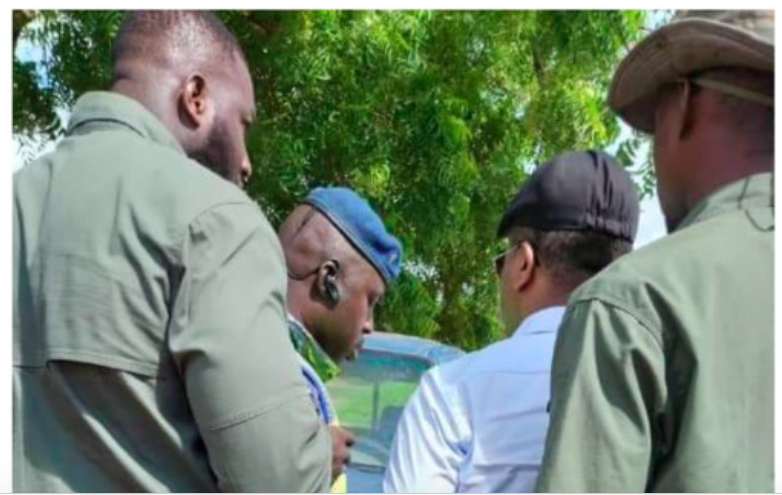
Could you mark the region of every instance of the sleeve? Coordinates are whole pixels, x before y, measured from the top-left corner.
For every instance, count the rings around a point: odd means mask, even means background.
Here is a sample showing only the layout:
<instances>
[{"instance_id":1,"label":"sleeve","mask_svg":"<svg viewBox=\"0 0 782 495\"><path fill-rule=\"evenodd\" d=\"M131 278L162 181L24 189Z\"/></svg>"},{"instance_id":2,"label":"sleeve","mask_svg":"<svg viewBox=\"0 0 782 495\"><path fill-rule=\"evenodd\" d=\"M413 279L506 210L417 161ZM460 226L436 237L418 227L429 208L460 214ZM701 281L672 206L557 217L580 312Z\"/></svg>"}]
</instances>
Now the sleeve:
<instances>
[{"instance_id":1,"label":"sleeve","mask_svg":"<svg viewBox=\"0 0 782 495\"><path fill-rule=\"evenodd\" d=\"M457 490L458 469L465 455L463 438L458 403L453 397L446 397L446 392L436 381L435 369L426 373L418 388L408 401L396 432L384 481L384 493L453 493Z\"/></svg>"},{"instance_id":2,"label":"sleeve","mask_svg":"<svg viewBox=\"0 0 782 495\"><path fill-rule=\"evenodd\" d=\"M273 231L255 205L234 204L215 207L199 216L190 226L182 250L184 271L172 310L172 319L169 329L169 349L184 381L188 400L204 442L220 491L235 492L302 492L327 491L330 479L331 439L326 427L317 417L287 330L285 314L286 281L283 254Z\"/></svg>"},{"instance_id":3,"label":"sleeve","mask_svg":"<svg viewBox=\"0 0 782 495\"><path fill-rule=\"evenodd\" d=\"M631 314L621 309L597 300L577 302L569 310L560 328L553 361L551 416L543 462L537 485L538 492L644 492L652 465L654 429L663 410L666 393L663 348L657 336Z\"/></svg>"}]
</instances>

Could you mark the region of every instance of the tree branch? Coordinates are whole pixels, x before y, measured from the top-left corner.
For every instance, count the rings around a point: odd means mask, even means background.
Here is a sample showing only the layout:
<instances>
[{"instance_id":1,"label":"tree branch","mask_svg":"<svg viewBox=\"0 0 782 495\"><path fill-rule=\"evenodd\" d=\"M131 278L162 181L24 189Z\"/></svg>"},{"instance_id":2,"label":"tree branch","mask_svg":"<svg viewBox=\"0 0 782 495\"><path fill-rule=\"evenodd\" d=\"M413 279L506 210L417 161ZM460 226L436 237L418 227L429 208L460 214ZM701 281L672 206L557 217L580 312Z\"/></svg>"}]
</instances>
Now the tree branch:
<instances>
[{"instance_id":1,"label":"tree branch","mask_svg":"<svg viewBox=\"0 0 782 495\"><path fill-rule=\"evenodd\" d=\"M16 43L24 27L33 19L35 11L29 10L13 10L12 28L13 40L13 47L15 51Z\"/></svg>"}]
</instances>

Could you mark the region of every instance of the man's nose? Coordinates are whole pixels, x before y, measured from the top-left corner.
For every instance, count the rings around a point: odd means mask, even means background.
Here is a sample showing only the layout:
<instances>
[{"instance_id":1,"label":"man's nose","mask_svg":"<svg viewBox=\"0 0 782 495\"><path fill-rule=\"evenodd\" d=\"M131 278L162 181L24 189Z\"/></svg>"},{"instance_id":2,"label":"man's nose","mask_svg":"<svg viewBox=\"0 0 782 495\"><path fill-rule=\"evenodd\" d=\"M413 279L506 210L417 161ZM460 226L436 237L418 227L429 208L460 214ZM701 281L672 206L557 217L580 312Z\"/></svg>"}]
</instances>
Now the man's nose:
<instances>
[{"instance_id":1,"label":"man's nose","mask_svg":"<svg viewBox=\"0 0 782 495\"><path fill-rule=\"evenodd\" d=\"M252 176L252 165L249 159L249 157L245 156L241 163L240 167L240 171L242 178L243 184L247 184Z\"/></svg>"},{"instance_id":2,"label":"man's nose","mask_svg":"<svg viewBox=\"0 0 782 495\"><path fill-rule=\"evenodd\" d=\"M367 320L362 328L362 333L366 335L366 334L370 334L374 332L374 323L373 318L369 318L371 319Z\"/></svg>"}]
</instances>

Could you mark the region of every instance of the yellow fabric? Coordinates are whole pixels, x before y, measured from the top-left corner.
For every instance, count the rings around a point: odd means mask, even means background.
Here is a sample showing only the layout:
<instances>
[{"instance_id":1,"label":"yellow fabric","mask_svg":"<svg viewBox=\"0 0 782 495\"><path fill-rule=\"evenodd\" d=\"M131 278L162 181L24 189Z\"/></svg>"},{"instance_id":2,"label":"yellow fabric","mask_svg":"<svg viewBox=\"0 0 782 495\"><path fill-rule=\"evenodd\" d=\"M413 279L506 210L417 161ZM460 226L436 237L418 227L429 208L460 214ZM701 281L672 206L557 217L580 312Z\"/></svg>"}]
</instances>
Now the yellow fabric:
<instances>
[{"instance_id":1,"label":"yellow fabric","mask_svg":"<svg viewBox=\"0 0 782 495\"><path fill-rule=\"evenodd\" d=\"M334 483L331 488L331 493L347 493L347 477L343 472L337 479Z\"/></svg>"},{"instance_id":2,"label":"yellow fabric","mask_svg":"<svg viewBox=\"0 0 782 495\"><path fill-rule=\"evenodd\" d=\"M347 478L345 473L343 472L334 482L331 487L331 493L347 493ZM335 414L335 419L331 424L336 425L334 426L339 426L339 423L336 417L336 411Z\"/></svg>"}]
</instances>

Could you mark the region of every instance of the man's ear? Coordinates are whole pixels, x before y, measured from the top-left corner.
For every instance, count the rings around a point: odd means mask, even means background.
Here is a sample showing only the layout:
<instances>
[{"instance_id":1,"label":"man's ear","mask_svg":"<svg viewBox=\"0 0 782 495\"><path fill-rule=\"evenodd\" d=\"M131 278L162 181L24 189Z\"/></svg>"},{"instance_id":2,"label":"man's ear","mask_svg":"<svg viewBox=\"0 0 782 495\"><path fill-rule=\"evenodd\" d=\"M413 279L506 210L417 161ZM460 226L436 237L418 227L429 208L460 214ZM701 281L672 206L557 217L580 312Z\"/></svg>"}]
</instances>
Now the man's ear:
<instances>
[{"instance_id":1,"label":"man's ear","mask_svg":"<svg viewBox=\"0 0 782 495\"><path fill-rule=\"evenodd\" d=\"M526 289L531 284L534 279L537 266L537 256L530 243L523 241L520 245L517 256L520 258L520 263L514 264L514 268L516 268L517 273L514 273L515 283L515 288L519 291Z\"/></svg>"},{"instance_id":2,"label":"man's ear","mask_svg":"<svg viewBox=\"0 0 782 495\"><path fill-rule=\"evenodd\" d=\"M201 74L196 73L189 76L185 83L184 89L180 98L180 109L184 119L184 124L195 129L201 127L210 119L214 112L213 106L206 80Z\"/></svg>"},{"instance_id":3,"label":"man's ear","mask_svg":"<svg viewBox=\"0 0 782 495\"><path fill-rule=\"evenodd\" d=\"M341 296L339 285L337 280L340 272L340 265L338 261L334 260L329 260L321 264L317 272L316 284L318 293L320 297L331 310L337 306L340 300Z\"/></svg>"},{"instance_id":4,"label":"man's ear","mask_svg":"<svg viewBox=\"0 0 782 495\"><path fill-rule=\"evenodd\" d=\"M691 131L693 124L693 118L692 83L686 79L681 79L677 84L675 96L673 96L674 100L673 110L675 113L675 118L672 123L674 127L673 131L679 139L683 139L687 137Z\"/></svg>"}]
</instances>

